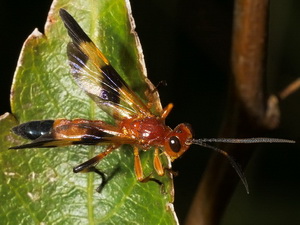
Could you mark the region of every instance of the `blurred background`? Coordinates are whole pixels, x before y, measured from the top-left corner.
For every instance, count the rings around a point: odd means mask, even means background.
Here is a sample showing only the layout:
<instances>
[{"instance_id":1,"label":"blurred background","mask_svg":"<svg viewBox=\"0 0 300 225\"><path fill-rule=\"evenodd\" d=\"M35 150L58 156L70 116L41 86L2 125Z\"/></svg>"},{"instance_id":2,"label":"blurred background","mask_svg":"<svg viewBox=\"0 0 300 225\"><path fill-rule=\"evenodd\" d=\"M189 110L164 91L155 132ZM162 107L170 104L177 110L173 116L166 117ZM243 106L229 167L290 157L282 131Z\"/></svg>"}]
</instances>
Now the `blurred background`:
<instances>
[{"instance_id":1,"label":"blurred background","mask_svg":"<svg viewBox=\"0 0 300 225\"><path fill-rule=\"evenodd\" d=\"M133 13L143 48L149 76L154 85L165 79L169 85L159 88L163 106L172 101L176 106L167 120L167 124L173 127L182 122L191 122L197 138L210 137L217 137L226 108L227 90L230 71L230 56L233 10L233 0L164 0L141 1L135 0L131 1ZM222 225L255 224L300 224L300 194L300 156L299 145L292 145L273 144L271 145L259 145L245 172L250 188L250 195L246 194L243 186L239 185L225 213ZM267 86L270 93L276 93L300 76L300 19L300 2L296 0L272 0L270 7L268 74ZM12 78L23 42L36 26L43 33L44 24L52 1L29 0L16 2L12 1L0 1L0 41L0 72L1 76L0 113L10 112L9 95ZM212 151L198 147L192 147L185 155L174 163L173 168L180 173L175 179L175 207L180 223L184 221L198 184L210 155ZM300 91L287 99L281 104L282 110L282 122L280 127L268 136L299 140L300 128L300 123L296 116L300 115Z\"/></svg>"}]
</instances>

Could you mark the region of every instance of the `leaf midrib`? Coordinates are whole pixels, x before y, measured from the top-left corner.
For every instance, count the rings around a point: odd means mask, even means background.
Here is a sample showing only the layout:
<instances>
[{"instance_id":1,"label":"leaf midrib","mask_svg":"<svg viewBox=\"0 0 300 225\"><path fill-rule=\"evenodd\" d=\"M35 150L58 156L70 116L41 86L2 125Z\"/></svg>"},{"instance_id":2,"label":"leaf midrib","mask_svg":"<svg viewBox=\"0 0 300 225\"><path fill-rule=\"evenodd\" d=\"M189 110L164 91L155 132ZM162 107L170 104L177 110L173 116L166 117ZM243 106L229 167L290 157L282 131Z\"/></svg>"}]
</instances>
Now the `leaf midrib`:
<instances>
[{"instance_id":1,"label":"leaf midrib","mask_svg":"<svg viewBox=\"0 0 300 225\"><path fill-rule=\"evenodd\" d=\"M87 201L88 207L88 220L90 225L94 225L95 223L95 219L94 210L95 212L93 201L94 203L94 195L95 189L94 184L95 174L93 173L89 173L87 177ZM90 31L89 33L93 41L96 38L94 34L96 28L95 23L99 17L99 12L98 14L96 10L92 10L91 13L91 21ZM96 111L95 107L97 107L95 102L91 99L90 100L90 116L89 114L90 119L95 119ZM95 151L96 146L91 146L89 152L88 157L90 158L94 157ZM96 1L92 1L90 2L93 8L95 8ZM103 182L102 179L101 182Z\"/></svg>"}]
</instances>

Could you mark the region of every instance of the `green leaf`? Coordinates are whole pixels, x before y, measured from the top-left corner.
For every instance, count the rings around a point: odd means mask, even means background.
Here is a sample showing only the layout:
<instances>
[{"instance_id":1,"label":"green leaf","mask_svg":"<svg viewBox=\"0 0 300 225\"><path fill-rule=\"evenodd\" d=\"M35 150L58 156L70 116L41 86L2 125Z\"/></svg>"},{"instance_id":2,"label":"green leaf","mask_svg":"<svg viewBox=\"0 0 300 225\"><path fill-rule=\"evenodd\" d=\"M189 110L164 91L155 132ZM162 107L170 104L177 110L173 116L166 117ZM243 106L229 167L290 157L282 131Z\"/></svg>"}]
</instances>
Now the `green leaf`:
<instances>
[{"instance_id":1,"label":"green leaf","mask_svg":"<svg viewBox=\"0 0 300 225\"><path fill-rule=\"evenodd\" d=\"M116 150L98 164L98 168L109 176L109 181L100 194L94 191L101 182L100 178L92 173L86 174L73 174L72 168L104 150L105 146L90 147L78 146L44 149L8 150L8 147L24 143L24 141L11 133L10 129L17 124L16 118L20 123L33 120L65 118L70 119L78 118L93 119L99 119L109 122L114 121L111 117L99 109L91 100L75 83L69 71L66 53L66 45L70 40L58 14L59 8L65 8L79 23L129 85L138 93L141 98L145 98L145 92L153 88L145 76L145 69L143 57L137 37L134 31L129 2L122 0L62 0L53 2L45 28L45 36L36 30L25 41L20 57L13 82L11 104L13 116L8 114L2 116L0 122L0 134L1 138L0 163L1 167L0 178L0 224L177 224L176 216L173 210L173 186L171 178L167 175L159 178L165 185L166 193L162 193L159 186L155 182L139 183L135 178L132 146L124 146ZM153 150L141 153L143 167L146 175L152 172Z\"/></svg>"}]
</instances>

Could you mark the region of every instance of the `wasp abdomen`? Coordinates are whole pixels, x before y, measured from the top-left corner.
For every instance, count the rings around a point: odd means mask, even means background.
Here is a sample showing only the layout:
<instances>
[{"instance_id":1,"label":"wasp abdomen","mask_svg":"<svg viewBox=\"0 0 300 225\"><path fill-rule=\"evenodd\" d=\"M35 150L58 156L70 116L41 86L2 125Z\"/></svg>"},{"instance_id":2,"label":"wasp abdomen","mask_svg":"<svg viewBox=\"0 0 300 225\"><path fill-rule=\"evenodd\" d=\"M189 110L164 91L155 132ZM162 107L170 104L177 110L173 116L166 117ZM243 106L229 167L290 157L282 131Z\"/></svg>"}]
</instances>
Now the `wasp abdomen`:
<instances>
[{"instance_id":1,"label":"wasp abdomen","mask_svg":"<svg viewBox=\"0 0 300 225\"><path fill-rule=\"evenodd\" d=\"M43 135L51 133L52 128L53 126L54 120L43 120L41 121L33 121L21 124L20 125L13 128L12 129L13 132L18 135L22 137L27 139L34 140L38 138Z\"/></svg>"}]
</instances>

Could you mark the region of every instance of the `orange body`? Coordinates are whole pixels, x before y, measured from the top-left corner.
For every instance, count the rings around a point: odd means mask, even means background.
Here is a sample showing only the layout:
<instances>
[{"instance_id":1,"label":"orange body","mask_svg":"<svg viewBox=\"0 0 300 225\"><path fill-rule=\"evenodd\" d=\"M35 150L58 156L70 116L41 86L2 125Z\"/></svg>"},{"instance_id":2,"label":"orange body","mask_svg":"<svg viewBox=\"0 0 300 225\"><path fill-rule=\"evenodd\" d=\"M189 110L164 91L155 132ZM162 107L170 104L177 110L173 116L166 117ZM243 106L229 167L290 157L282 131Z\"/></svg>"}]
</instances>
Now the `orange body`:
<instances>
[{"instance_id":1,"label":"orange body","mask_svg":"<svg viewBox=\"0 0 300 225\"><path fill-rule=\"evenodd\" d=\"M163 147L165 142L166 137L167 137L172 130L171 129L171 128L165 125L164 121L158 118L152 117L146 117L148 118L137 119L133 118L129 119L125 119L120 125L123 134L131 139L135 140L135 143L141 146L141 148L145 150L152 146Z\"/></svg>"},{"instance_id":2,"label":"orange body","mask_svg":"<svg viewBox=\"0 0 300 225\"><path fill-rule=\"evenodd\" d=\"M290 143L295 143L289 140L263 138L245 139L193 139L191 126L184 123L180 124L173 130L169 127L165 125L165 119L173 108L173 104L169 104L165 109L161 107L158 94L153 94L158 91L150 85L149 87L150 91L145 94L148 99L141 99L129 86L110 64L109 61L97 47L68 12L61 8L60 14L69 35L72 40L67 47L67 53L72 74L75 81L98 106L112 116L115 120L115 125L111 125L99 120L73 119L75 120L60 119L54 120L32 121L25 123L13 128L14 133L28 139L32 140L32 143L11 147L11 149L37 148L62 146L78 144L89 145L107 144L106 150L87 161L73 168L73 172L95 172L100 175L105 183L105 175L94 167L102 159L122 144L131 144L133 148L135 175L139 181L144 182L151 180L161 184L158 180L151 177L151 174L145 177L143 171L139 155L139 150L149 150L152 146L154 149L153 166L158 175L162 176L165 172L165 166L161 164L160 155L164 154L169 160L173 161L179 157L188 149L191 144L195 144L210 148L226 156L241 178L248 192L247 182L240 168L230 156L222 150L206 144L206 142L249 143L267 143L271 142ZM151 106L155 106L153 110ZM98 189L100 190L101 184Z\"/></svg>"},{"instance_id":3,"label":"orange body","mask_svg":"<svg viewBox=\"0 0 300 225\"><path fill-rule=\"evenodd\" d=\"M119 146L123 144L132 144L134 148L135 171L138 181L146 181L151 178L148 176L144 176L139 155L139 148L145 151L153 147L155 148L154 153L153 165L158 175L163 176L165 169L161 162L160 157L161 151L172 161L179 157L188 149L189 145L187 143L192 137L191 127L187 124L180 124L173 130L169 127L165 125L165 118L151 116L140 118L136 117L125 119L115 125L111 125L99 120L91 120L79 119L71 120L63 119L55 120L50 133L54 140L64 140L64 142L59 144L59 146L65 145L78 144L94 145L107 143L110 144L107 151L103 152L91 159L92 164L87 165L93 165L112 151ZM168 115L172 108L172 104L169 104L163 112L164 117ZM82 168L83 163L77 167ZM85 170L85 167L81 170Z\"/></svg>"}]
</instances>

